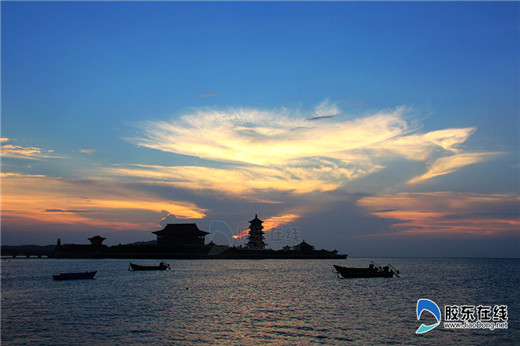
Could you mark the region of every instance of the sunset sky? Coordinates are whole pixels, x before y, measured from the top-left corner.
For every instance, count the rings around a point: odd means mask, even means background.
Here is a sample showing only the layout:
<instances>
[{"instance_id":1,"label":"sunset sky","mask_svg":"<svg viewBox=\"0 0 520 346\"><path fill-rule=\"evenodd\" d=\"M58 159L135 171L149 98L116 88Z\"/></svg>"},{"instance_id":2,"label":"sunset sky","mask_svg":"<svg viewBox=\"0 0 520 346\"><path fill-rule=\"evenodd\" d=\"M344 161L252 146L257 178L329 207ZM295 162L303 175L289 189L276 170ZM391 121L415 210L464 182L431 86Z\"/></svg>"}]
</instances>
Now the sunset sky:
<instances>
[{"instance_id":1,"label":"sunset sky","mask_svg":"<svg viewBox=\"0 0 520 346\"><path fill-rule=\"evenodd\" d=\"M206 240L235 245L244 241L244 231L255 214L265 222L267 244L274 249L304 240L317 248L336 249L351 256L423 256L520 257L519 142L519 20L520 3L446 2L213 2L1 2L2 117L1 122L2 170L2 245L68 243L88 243L88 237L100 234L108 245L156 239L152 233L169 222L196 222L198 227L211 233Z\"/></svg>"}]
</instances>

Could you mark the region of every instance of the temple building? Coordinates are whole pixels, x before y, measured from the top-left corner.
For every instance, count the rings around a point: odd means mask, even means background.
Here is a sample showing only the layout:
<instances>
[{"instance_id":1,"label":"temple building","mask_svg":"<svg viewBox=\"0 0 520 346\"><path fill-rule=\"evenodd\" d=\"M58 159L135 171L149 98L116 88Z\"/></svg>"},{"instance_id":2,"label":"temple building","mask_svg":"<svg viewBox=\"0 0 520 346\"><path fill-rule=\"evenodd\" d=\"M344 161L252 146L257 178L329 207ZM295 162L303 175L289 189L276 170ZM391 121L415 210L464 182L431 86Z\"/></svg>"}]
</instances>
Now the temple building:
<instances>
[{"instance_id":1,"label":"temple building","mask_svg":"<svg viewBox=\"0 0 520 346\"><path fill-rule=\"evenodd\" d=\"M204 239L209 233L199 229L195 223L188 223L184 224L167 224L165 228L159 231L151 232L157 235L157 244L160 246L174 248L187 247L192 248L204 246Z\"/></svg>"},{"instance_id":2,"label":"temple building","mask_svg":"<svg viewBox=\"0 0 520 346\"><path fill-rule=\"evenodd\" d=\"M307 243L303 240L302 242L294 246L293 249L297 251L307 252L311 252L315 250L314 246L311 245Z\"/></svg>"},{"instance_id":3,"label":"temple building","mask_svg":"<svg viewBox=\"0 0 520 346\"><path fill-rule=\"evenodd\" d=\"M95 236L87 239L91 242L91 246L94 247L101 247L106 246L101 243L107 238L102 237L98 235Z\"/></svg>"},{"instance_id":4,"label":"temple building","mask_svg":"<svg viewBox=\"0 0 520 346\"><path fill-rule=\"evenodd\" d=\"M248 223L250 223L249 230L248 242L245 246L250 249L261 250L265 249L266 244L264 241L264 234L262 225L263 221L259 219L255 214L255 218Z\"/></svg>"}]
</instances>

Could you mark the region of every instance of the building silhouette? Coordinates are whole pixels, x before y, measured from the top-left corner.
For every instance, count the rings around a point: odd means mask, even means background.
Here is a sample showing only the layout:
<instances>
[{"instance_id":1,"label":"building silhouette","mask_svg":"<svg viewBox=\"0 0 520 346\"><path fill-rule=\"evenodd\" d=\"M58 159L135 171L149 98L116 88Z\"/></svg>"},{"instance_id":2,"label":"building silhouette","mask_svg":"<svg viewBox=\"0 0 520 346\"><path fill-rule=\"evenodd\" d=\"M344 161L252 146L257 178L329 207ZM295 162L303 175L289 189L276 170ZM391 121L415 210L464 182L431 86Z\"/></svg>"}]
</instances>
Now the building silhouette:
<instances>
[{"instance_id":1,"label":"building silhouette","mask_svg":"<svg viewBox=\"0 0 520 346\"><path fill-rule=\"evenodd\" d=\"M195 223L185 223L183 224L167 224L162 230L151 232L157 235L157 245L170 248L191 248L204 247L204 238L209 233L199 229Z\"/></svg>"},{"instance_id":2,"label":"building silhouette","mask_svg":"<svg viewBox=\"0 0 520 346\"><path fill-rule=\"evenodd\" d=\"M100 247L105 246L101 243L107 238L102 237L98 235L95 236L87 239L91 242L91 246L94 247Z\"/></svg>"},{"instance_id":3,"label":"building silhouette","mask_svg":"<svg viewBox=\"0 0 520 346\"><path fill-rule=\"evenodd\" d=\"M287 245L281 250L268 249L264 240L263 222L256 214L254 219L250 221L249 232L247 242L244 247L219 245L212 242L205 244L205 237L209 233L199 229L196 223L167 224L162 230L151 232L157 236L157 241L139 242L125 245L107 246L102 243L106 239L98 235L89 238L91 244L62 244L60 239L56 246L51 246L54 250L45 250L48 257L59 258L121 258L142 259L146 258L165 259L289 259L333 259L346 258L348 255L339 255L336 250L329 251L325 250L315 250L313 246L303 241L295 246L291 247ZM39 249L18 248L8 248L3 246L1 251L8 251L14 256L21 252L26 254L43 254L43 250Z\"/></svg>"},{"instance_id":4,"label":"building silhouette","mask_svg":"<svg viewBox=\"0 0 520 346\"><path fill-rule=\"evenodd\" d=\"M255 213L255 218L248 223L250 223L249 230L248 241L246 245L247 249L261 250L265 249L266 243L264 242L263 221L259 219Z\"/></svg>"}]
</instances>

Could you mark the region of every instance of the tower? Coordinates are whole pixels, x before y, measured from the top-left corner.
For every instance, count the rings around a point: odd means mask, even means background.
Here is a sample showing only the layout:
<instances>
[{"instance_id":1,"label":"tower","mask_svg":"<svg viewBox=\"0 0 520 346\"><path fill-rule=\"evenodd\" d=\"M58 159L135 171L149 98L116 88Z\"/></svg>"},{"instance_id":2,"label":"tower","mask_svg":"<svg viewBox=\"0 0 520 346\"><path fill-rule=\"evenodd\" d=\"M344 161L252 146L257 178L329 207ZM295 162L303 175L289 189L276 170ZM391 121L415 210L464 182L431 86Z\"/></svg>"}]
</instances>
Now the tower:
<instances>
[{"instance_id":1,"label":"tower","mask_svg":"<svg viewBox=\"0 0 520 346\"><path fill-rule=\"evenodd\" d=\"M255 218L248 223L250 223L249 230L248 242L245 246L250 249L261 250L265 248L266 244L264 241L264 234L262 225L263 221L259 219L255 213Z\"/></svg>"}]
</instances>

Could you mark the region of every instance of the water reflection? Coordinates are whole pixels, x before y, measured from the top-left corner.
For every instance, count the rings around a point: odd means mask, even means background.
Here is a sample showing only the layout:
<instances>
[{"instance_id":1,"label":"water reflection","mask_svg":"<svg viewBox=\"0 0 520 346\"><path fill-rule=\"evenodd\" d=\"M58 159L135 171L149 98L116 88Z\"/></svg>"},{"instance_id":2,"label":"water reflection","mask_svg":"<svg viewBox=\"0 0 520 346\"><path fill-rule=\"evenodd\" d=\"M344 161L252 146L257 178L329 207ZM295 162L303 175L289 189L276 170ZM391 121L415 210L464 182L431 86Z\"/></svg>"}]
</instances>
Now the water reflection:
<instances>
[{"instance_id":1,"label":"water reflection","mask_svg":"<svg viewBox=\"0 0 520 346\"><path fill-rule=\"evenodd\" d=\"M461 331L438 329L420 337L414 334L419 324L415 315L415 305L418 298L429 298L441 304L506 304L516 308L520 300L517 290L520 274L517 260L392 259L391 263L401 270L402 278L350 279L337 279L331 265L342 261L316 260L254 260L170 261L172 271L128 272L128 260L80 260L18 259L4 262L2 268L2 341L8 344L69 344L81 340L86 344L98 343L209 344L343 344L348 342L377 344L386 343L409 344L450 343L500 343L518 339L520 330L517 316L510 312L510 329L500 331L475 331L467 333ZM58 271L84 271L98 269L97 279L72 282L53 282L51 274ZM366 266L370 259L348 259L350 266ZM387 263L386 259L373 259L379 263Z\"/></svg>"}]
</instances>

